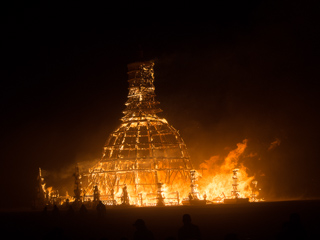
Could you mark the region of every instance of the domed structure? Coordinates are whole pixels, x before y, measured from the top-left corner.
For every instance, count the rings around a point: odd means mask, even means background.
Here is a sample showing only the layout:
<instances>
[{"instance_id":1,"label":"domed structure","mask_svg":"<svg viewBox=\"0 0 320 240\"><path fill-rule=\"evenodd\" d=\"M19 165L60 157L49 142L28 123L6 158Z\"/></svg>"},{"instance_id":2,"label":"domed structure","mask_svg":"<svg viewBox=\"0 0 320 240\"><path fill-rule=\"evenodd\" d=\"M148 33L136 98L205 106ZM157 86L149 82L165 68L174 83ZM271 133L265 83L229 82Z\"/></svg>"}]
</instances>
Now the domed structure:
<instances>
[{"instance_id":1,"label":"domed structure","mask_svg":"<svg viewBox=\"0 0 320 240\"><path fill-rule=\"evenodd\" d=\"M114 131L110 135L104 147L103 155L100 162L89 170L89 185L88 191L97 185L102 195L109 198L121 193L123 185L127 187L130 196L140 196L142 204L142 194L151 195L157 191L157 184L163 183L171 190L177 190L177 187L183 185L188 189L190 182L190 171L192 167L186 146L178 131L167 122L166 119L158 117L156 114L162 111L158 106L160 104L155 99L154 74L153 70L154 62L150 61L146 62L137 62L128 65L128 72L129 92L125 110L121 125Z\"/></svg>"}]
</instances>

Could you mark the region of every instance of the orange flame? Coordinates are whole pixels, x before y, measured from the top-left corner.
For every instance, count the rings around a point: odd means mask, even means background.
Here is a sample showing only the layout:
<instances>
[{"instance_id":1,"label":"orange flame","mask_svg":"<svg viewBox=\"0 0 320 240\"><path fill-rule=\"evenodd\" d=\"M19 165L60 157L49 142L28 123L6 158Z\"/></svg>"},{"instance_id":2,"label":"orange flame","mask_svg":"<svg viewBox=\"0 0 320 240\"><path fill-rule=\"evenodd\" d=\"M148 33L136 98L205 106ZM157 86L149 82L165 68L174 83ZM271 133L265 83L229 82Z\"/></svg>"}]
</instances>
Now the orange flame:
<instances>
[{"instance_id":1,"label":"orange flame","mask_svg":"<svg viewBox=\"0 0 320 240\"><path fill-rule=\"evenodd\" d=\"M200 165L200 169L205 169L203 172L202 178L200 178L198 183L200 192L205 193L208 199L215 199L216 201L220 201L226 197L231 197L232 186L233 182L232 175L232 170L236 168L239 169L238 174L238 179L239 179L237 188L241 197L251 197L252 191L250 185L254 177L248 177L246 170L246 168L243 164L239 164L239 158L244 152L247 147L248 140L246 139L241 143L237 143L237 148L229 152L229 154L222 160L222 164L218 164L221 160L221 156L214 156Z\"/></svg>"},{"instance_id":2,"label":"orange flame","mask_svg":"<svg viewBox=\"0 0 320 240\"><path fill-rule=\"evenodd\" d=\"M204 199L215 202L222 202L224 198L232 198L233 184L235 183L233 177L233 170L238 168L237 175L237 189L240 198L249 198L253 196L257 196L257 192L253 191L252 186L253 176L249 177L246 170L246 167L238 160L242 157L244 157L244 153L247 147L248 140L244 139L242 142L238 143L236 148L230 151L226 157L214 156L200 164L200 171L196 172L196 185L193 190L196 190L198 195L198 199ZM139 185L128 185L127 189L130 199L130 204L144 206L156 205L159 197L156 192L160 191L166 205L170 205L181 204L181 200L184 198L188 198L188 195L191 191L190 183L187 183L176 177L172 185L163 185L161 190ZM116 200L117 204L121 204L122 189L116 189L114 196L114 200ZM102 199L110 199L109 193L107 189L100 186L99 188ZM152 174L143 176L147 182L152 182ZM165 176L159 172L158 175L159 182L164 182Z\"/></svg>"}]
</instances>

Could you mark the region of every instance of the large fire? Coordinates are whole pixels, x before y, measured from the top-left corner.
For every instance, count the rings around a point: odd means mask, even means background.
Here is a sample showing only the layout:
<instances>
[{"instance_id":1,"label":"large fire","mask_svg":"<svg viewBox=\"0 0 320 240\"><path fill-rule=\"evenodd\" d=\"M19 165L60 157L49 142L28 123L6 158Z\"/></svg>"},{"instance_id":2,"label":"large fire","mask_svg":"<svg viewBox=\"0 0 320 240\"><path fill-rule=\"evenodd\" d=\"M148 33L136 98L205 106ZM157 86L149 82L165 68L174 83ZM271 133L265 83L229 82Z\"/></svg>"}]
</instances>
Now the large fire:
<instances>
[{"instance_id":1,"label":"large fire","mask_svg":"<svg viewBox=\"0 0 320 240\"><path fill-rule=\"evenodd\" d=\"M214 199L218 200L227 197L231 197L235 196L231 193L230 187L234 184L234 179L231 174L234 169L237 169L238 182L236 183L238 184L237 188L239 192L238 197L245 198L250 198L253 194L257 195L256 190L252 188L252 182L255 178L253 176L249 177L247 173L246 168L243 164L239 164L239 158L244 152L247 146L247 138L241 143L237 143L237 148L229 152L227 156L223 160L223 162L219 164L220 160L220 156L214 156L207 160L203 162L199 167L207 170L204 171L206 172L199 180L199 190L206 193L207 197L210 199Z\"/></svg>"},{"instance_id":2,"label":"large fire","mask_svg":"<svg viewBox=\"0 0 320 240\"><path fill-rule=\"evenodd\" d=\"M248 142L247 138L238 144L236 148L230 151L226 157L214 156L200 164L200 168L196 171L192 164L185 144L178 131L169 124L166 119L158 117L156 114L162 111L158 106L159 102L155 101L153 68L154 62L139 62L128 65L129 87L129 94L121 124L115 131L111 133L104 147L103 156L98 163L84 171L77 165L74 175L74 197L68 196L60 197L58 191L46 187L40 170L38 178L38 204L58 203L62 204L71 202L92 204L100 201L107 205L120 205L153 206L203 204L226 202L226 200L234 200L257 201L257 183L252 176L248 176L245 166L239 160L244 153Z\"/></svg>"}]
</instances>

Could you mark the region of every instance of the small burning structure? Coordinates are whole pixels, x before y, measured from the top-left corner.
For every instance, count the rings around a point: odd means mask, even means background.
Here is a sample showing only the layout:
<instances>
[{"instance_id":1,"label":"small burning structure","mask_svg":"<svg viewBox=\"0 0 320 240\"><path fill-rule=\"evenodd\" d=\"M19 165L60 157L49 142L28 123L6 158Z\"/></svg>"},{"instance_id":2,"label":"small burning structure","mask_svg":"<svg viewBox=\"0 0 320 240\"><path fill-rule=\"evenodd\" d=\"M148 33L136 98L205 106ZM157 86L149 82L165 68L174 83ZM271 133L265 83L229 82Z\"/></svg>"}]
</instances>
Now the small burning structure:
<instances>
[{"instance_id":1,"label":"small burning structure","mask_svg":"<svg viewBox=\"0 0 320 240\"><path fill-rule=\"evenodd\" d=\"M197 188L198 187L197 180L197 174L196 170L192 170L190 171L191 179L190 190L191 190L188 195L188 198L186 198L182 201L183 205L205 205L206 203L206 198L205 196L202 200L201 198Z\"/></svg>"},{"instance_id":2,"label":"small burning structure","mask_svg":"<svg viewBox=\"0 0 320 240\"><path fill-rule=\"evenodd\" d=\"M233 169L233 174L232 178L233 180L232 186L233 190L231 192L231 196L230 198L226 198L224 199L224 203L247 203L249 202L249 198L241 198L240 195L240 191L238 189L238 178L237 174L239 170L240 169Z\"/></svg>"}]
</instances>

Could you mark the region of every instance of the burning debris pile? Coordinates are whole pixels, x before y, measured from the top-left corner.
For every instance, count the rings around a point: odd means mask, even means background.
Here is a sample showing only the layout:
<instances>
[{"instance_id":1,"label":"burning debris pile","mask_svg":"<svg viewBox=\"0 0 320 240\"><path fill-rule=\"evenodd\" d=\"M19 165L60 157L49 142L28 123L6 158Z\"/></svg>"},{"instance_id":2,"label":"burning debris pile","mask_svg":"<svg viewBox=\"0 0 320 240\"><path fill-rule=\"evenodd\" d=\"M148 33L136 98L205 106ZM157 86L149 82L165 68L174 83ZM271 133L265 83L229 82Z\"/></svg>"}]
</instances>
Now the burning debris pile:
<instances>
[{"instance_id":1,"label":"burning debris pile","mask_svg":"<svg viewBox=\"0 0 320 240\"><path fill-rule=\"evenodd\" d=\"M223 165L219 169L209 160L201 165L202 174L194 170L185 144L178 131L163 118L158 117L157 113L163 111L158 107L159 102L155 100L154 74L152 61L146 62L137 62L128 65L128 73L129 91L123 118L119 127L111 133L105 145L101 161L82 173L77 165L75 172L74 197L68 196L61 197L58 192L46 187L40 169L38 179L37 196L36 205L82 203L88 204L101 202L108 205L163 206L167 205L192 204L206 204L216 202L222 202L226 199L240 199L257 201L256 184L253 192L249 190L244 191L243 185L250 185L252 178L247 177L244 167L238 169L237 157L246 149L246 140L235 150L230 152ZM246 180L238 183L238 173ZM224 194L228 192L227 187L229 188L230 196ZM231 178L227 182L229 186L225 184L227 178Z\"/></svg>"}]
</instances>

